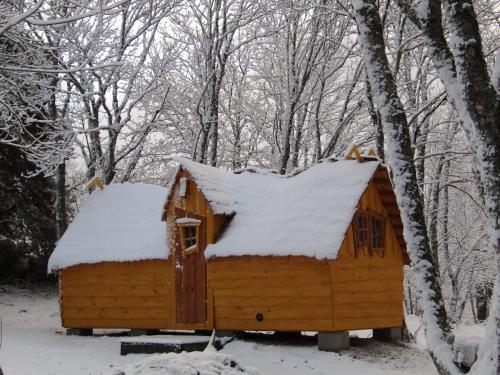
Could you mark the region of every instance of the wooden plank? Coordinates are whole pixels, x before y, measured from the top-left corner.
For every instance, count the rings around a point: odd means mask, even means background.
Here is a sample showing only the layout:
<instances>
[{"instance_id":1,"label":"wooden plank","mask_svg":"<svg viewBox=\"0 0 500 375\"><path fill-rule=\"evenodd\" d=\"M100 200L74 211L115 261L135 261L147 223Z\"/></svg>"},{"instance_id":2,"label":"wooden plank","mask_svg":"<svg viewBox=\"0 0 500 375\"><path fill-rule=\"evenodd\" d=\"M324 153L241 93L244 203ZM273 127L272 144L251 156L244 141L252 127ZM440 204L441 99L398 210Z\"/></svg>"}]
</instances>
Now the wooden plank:
<instances>
[{"instance_id":1,"label":"wooden plank","mask_svg":"<svg viewBox=\"0 0 500 375\"><path fill-rule=\"evenodd\" d=\"M393 187L392 186L388 181L388 180L384 178L380 179L379 178L375 178L371 180L376 184L378 190L381 191L393 191Z\"/></svg>"},{"instance_id":2,"label":"wooden plank","mask_svg":"<svg viewBox=\"0 0 500 375\"><path fill-rule=\"evenodd\" d=\"M206 232L207 230L206 237L207 245L210 244L214 243L215 234L214 223L214 215L213 215L211 210L207 209L206 212Z\"/></svg>"},{"instance_id":3,"label":"wooden plank","mask_svg":"<svg viewBox=\"0 0 500 375\"><path fill-rule=\"evenodd\" d=\"M128 285L145 286L151 286L165 284L169 284L168 279L169 273L138 273L138 274L131 272L128 274L104 274L89 272L77 277L66 277L63 282L65 286L82 286L86 285L91 286L91 285L104 286L124 286Z\"/></svg>"},{"instance_id":4,"label":"wooden plank","mask_svg":"<svg viewBox=\"0 0 500 375\"><path fill-rule=\"evenodd\" d=\"M333 328L335 328L335 316L336 312L335 308L336 304L336 299L334 291L333 272L333 267L334 261L330 261L329 264L330 273L331 277L331 285L332 295L330 299L331 303L330 307L331 311L331 315L333 324Z\"/></svg>"},{"instance_id":5,"label":"wooden plank","mask_svg":"<svg viewBox=\"0 0 500 375\"><path fill-rule=\"evenodd\" d=\"M62 294L63 298L70 296L100 296L104 297L106 296L110 297L119 296L139 296L143 297L154 296L159 296L168 297L172 296L172 291L167 285L154 287L146 286L110 286L106 287L90 286L81 286L79 287L69 286L62 285Z\"/></svg>"},{"instance_id":6,"label":"wooden plank","mask_svg":"<svg viewBox=\"0 0 500 375\"><path fill-rule=\"evenodd\" d=\"M332 276L334 283L339 283L352 281L354 282L358 281L381 280L403 280L403 271L402 267L362 267L353 269L344 267L337 267L332 274Z\"/></svg>"},{"instance_id":7,"label":"wooden plank","mask_svg":"<svg viewBox=\"0 0 500 375\"><path fill-rule=\"evenodd\" d=\"M258 307L238 306L232 306L226 307L216 306L215 313L216 319L235 318L242 319L255 320L258 313L263 314L265 320L276 320L323 319L332 319L332 312L330 306L324 307L314 306L316 307L295 306L289 305L291 306L276 307L262 306Z\"/></svg>"},{"instance_id":8,"label":"wooden plank","mask_svg":"<svg viewBox=\"0 0 500 375\"><path fill-rule=\"evenodd\" d=\"M216 307L241 306L255 307L262 306L276 307L283 306L301 306L308 307L313 309L317 307L327 307L331 306L331 302L329 298L319 297L252 297L230 296L219 296L215 299L214 303Z\"/></svg>"},{"instance_id":9,"label":"wooden plank","mask_svg":"<svg viewBox=\"0 0 500 375\"><path fill-rule=\"evenodd\" d=\"M215 329L240 331L244 330L265 331L333 331L333 322L329 319L322 319L306 320L302 319L298 320L265 320L261 322L257 322L255 319L252 321L243 319L231 318L217 319L216 317Z\"/></svg>"},{"instance_id":10,"label":"wooden plank","mask_svg":"<svg viewBox=\"0 0 500 375\"><path fill-rule=\"evenodd\" d=\"M211 265L223 268L229 269L233 268L237 265L250 270L257 265L269 269L276 269L277 266L289 266L293 264L297 265L298 267L306 265L311 268L315 266L319 267L327 265L327 261L320 261L316 259L303 256L239 256L237 257L221 257L215 258L209 262Z\"/></svg>"},{"instance_id":11,"label":"wooden plank","mask_svg":"<svg viewBox=\"0 0 500 375\"><path fill-rule=\"evenodd\" d=\"M208 260L208 266L210 270L219 274L230 274L236 268L243 273L251 275L252 274L264 274L275 273L279 274L296 272L298 273L302 272L311 273L325 271L329 268L327 262L323 264L290 263L286 262L286 263L270 261L268 264L254 262L249 264L236 261L232 264L214 264L214 258L212 258Z\"/></svg>"},{"instance_id":12,"label":"wooden plank","mask_svg":"<svg viewBox=\"0 0 500 375\"><path fill-rule=\"evenodd\" d=\"M167 316L168 310L164 307L138 307L116 308L78 308L68 307L63 310L63 318L66 319L153 319Z\"/></svg>"},{"instance_id":13,"label":"wooden plank","mask_svg":"<svg viewBox=\"0 0 500 375\"><path fill-rule=\"evenodd\" d=\"M176 322L173 328L173 329L178 330L210 330L214 329L213 325L208 322L198 323L178 323Z\"/></svg>"},{"instance_id":14,"label":"wooden plank","mask_svg":"<svg viewBox=\"0 0 500 375\"><path fill-rule=\"evenodd\" d=\"M62 273L63 277L68 276L86 275L90 273L109 274L120 274L122 275L155 273L172 272L172 264L166 260L143 260L145 261L127 262L106 262L94 264L87 264L71 267L64 269Z\"/></svg>"},{"instance_id":15,"label":"wooden plank","mask_svg":"<svg viewBox=\"0 0 500 375\"><path fill-rule=\"evenodd\" d=\"M173 329L174 327L165 319L63 319L63 327L68 328L80 328L125 329L139 328L142 329Z\"/></svg>"},{"instance_id":16,"label":"wooden plank","mask_svg":"<svg viewBox=\"0 0 500 375\"><path fill-rule=\"evenodd\" d=\"M334 283L334 291L351 292L355 292L359 291L366 292L376 292L380 291L393 292L403 292L403 284L401 280L385 280L387 281L379 280L370 280L366 281L344 282L338 283Z\"/></svg>"},{"instance_id":17,"label":"wooden plank","mask_svg":"<svg viewBox=\"0 0 500 375\"><path fill-rule=\"evenodd\" d=\"M237 289L214 289L214 295L216 298L220 296L247 297L331 297L331 289L314 286L314 287L281 288L243 289L245 290Z\"/></svg>"},{"instance_id":18,"label":"wooden plank","mask_svg":"<svg viewBox=\"0 0 500 375\"><path fill-rule=\"evenodd\" d=\"M364 293L363 291L359 292L348 292L336 291L334 295L335 299L336 306L364 303L379 302L398 302L402 303L403 299L403 293L399 292L385 292L387 291Z\"/></svg>"},{"instance_id":19,"label":"wooden plank","mask_svg":"<svg viewBox=\"0 0 500 375\"><path fill-rule=\"evenodd\" d=\"M387 201L386 200L391 202L395 201L395 195L393 191L382 191L378 193L380 197L383 201Z\"/></svg>"},{"instance_id":20,"label":"wooden plank","mask_svg":"<svg viewBox=\"0 0 500 375\"><path fill-rule=\"evenodd\" d=\"M336 319L341 319L345 317L360 318L385 317L400 317L403 313L402 300L397 302L377 302L340 305L335 306L335 315Z\"/></svg>"},{"instance_id":21,"label":"wooden plank","mask_svg":"<svg viewBox=\"0 0 500 375\"><path fill-rule=\"evenodd\" d=\"M162 296L146 297L123 296L107 297L102 297L92 296L88 297L78 296L66 296L62 298L63 308L94 308L117 307L134 307L138 306L145 307L165 307L174 302Z\"/></svg>"},{"instance_id":22,"label":"wooden plank","mask_svg":"<svg viewBox=\"0 0 500 375\"><path fill-rule=\"evenodd\" d=\"M337 318L335 321L335 330L349 330L368 329L379 328L400 327L402 323L402 316L400 317L381 317L359 318Z\"/></svg>"},{"instance_id":23,"label":"wooden plank","mask_svg":"<svg viewBox=\"0 0 500 375\"><path fill-rule=\"evenodd\" d=\"M208 324L212 327L214 327L215 321L215 299L213 291L213 289L211 286L210 281L207 281L207 324Z\"/></svg>"},{"instance_id":24,"label":"wooden plank","mask_svg":"<svg viewBox=\"0 0 500 375\"><path fill-rule=\"evenodd\" d=\"M393 257L385 256L370 256L366 251L362 251L355 259L345 257L336 259L332 267L336 270L338 268L345 268L351 270L359 268L380 268L385 269L395 267L403 267L402 263Z\"/></svg>"},{"instance_id":25,"label":"wooden plank","mask_svg":"<svg viewBox=\"0 0 500 375\"><path fill-rule=\"evenodd\" d=\"M355 255L355 248L353 230L352 224L350 224L345 234L344 239L338 253L337 258L338 259L345 259L350 261L350 260L354 259ZM329 267L331 267L331 260L329 263Z\"/></svg>"},{"instance_id":26,"label":"wooden plank","mask_svg":"<svg viewBox=\"0 0 500 375\"><path fill-rule=\"evenodd\" d=\"M400 215L400 213L399 208L395 205L386 205L386 209L389 215L392 216Z\"/></svg>"},{"instance_id":27,"label":"wooden plank","mask_svg":"<svg viewBox=\"0 0 500 375\"><path fill-rule=\"evenodd\" d=\"M213 215L214 219L214 241L217 241L221 236L227 227L227 226L231 219L229 216L223 215L217 214L219 215Z\"/></svg>"},{"instance_id":28,"label":"wooden plank","mask_svg":"<svg viewBox=\"0 0 500 375\"><path fill-rule=\"evenodd\" d=\"M328 265L311 269L304 266L300 266L297 268L284 267L279 269L274 269L271 267L252 269L241 269L237 264L231 269L226 269L214 268L209 263L209 270L208 274L209 280L224 280L245 279L249 280L268 279L273 279L275 280L284 278L293 279L291 278L310 279L316 279L325 282L329 282L330 278L329 269ZM235 269L239 270L235 273Z\"/></svg>"},{"instance_id":29,"label":"wooden plank","mask_svg":"<svg viewBox=\"0 0 500 375\"><path fill-rule=\"evenodd\" d=\"M244 289L255 288L259 289L273 287L273 288L282 287L308 287L306 286L315 287L320 287L330 289L331 285L330 278L312 277L304 278L292 277L270 278L257 278L259 277L248 279L210 279L211 284L214 289Z\"/></svg>"}]
</instances>

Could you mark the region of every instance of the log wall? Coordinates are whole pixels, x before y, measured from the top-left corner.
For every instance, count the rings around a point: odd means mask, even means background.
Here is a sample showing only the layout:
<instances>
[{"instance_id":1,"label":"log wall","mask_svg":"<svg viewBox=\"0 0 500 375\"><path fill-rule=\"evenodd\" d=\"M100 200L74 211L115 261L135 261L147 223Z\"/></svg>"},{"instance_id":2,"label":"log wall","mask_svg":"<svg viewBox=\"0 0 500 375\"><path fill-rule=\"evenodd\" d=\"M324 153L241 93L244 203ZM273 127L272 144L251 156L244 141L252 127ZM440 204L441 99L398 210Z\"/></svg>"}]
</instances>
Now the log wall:
<instances>
[{"instance_id":1,"label":"log wall","mask_svg":"<svg viewBox=\"0 0 500 375\"><path fill-rule=\"evenodd\" d=\"M335 261L330 262L334 303L334 325L336 330L380 328L401 326L403 315L403 253L385 207L374 184L370 184L360 200L358 207L363 210L370 210L385 218L385 228L384 253L375 252L370 256L368 248L364 248L355 256L355 243L353 225L350 225L338 256Z\"/></svg>"},{"instance_id":2,"label":"log wall","mask_svg":"<svg viewBox=\"0 0 500 375\"><path fill-rule=\"evenodd\" d=\"M170 261L149 260L138 262L113 262L88 265L81 265L64 269L61 274L60 284L61 292L61 310L62 326L70 328L167 328L173 326L174 289L172 283L173 266Z\"/></svg>"},{"instance_id":3,"label":"log wall","mask_svg":"<svg viewBox=\"0 0 500 375\"><path fill-rule=\"evenodd\" d=\"M220 258L208 262L208 283L214 309L214 325L216 329L225 330L276 330L285 331L308 330L332 330L332 294L330 269L327 261L319 261L305 257L257 257L246 256L242 257ZM257 321L257 314L262 314L263 320Z\"/></svg>"},{"instance_id":4,"label":"log wall","mask_svg":"<svg viewBox=\"0 0 500 375\"><path fill-rule=\"evenodd\" d=\"M360 200L358 208L367 209L385 218L385 252L370 254L366 247L356 255L352 223L348 229L337 259L333 261L322 261L304 257L257 257L251 256L219 258L211 259L208 263L209 306L214 305L214 328L224 330L335 331L391 327L400 327L403 317L403 253L375 184L370 184ZM256 318L260 312L264 318L260 323Z\"/></svg>"}]
</instances>

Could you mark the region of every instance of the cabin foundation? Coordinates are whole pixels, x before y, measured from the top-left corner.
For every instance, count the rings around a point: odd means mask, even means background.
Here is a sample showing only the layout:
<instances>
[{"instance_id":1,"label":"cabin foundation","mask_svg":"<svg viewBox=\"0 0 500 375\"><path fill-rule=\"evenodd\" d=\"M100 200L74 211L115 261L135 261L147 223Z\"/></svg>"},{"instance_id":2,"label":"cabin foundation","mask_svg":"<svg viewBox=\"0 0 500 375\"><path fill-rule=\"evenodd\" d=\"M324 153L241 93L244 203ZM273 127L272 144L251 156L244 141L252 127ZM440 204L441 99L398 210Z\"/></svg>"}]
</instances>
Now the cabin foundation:
<instances>
[{"instance_id":1,"label":"cabin foundation","mask_svg":"<svg viewBox=\"0 0 500 375\"><path fill-rule=\"evenodd\" d=\"M322 351L333 352L337 352L341 350L348 349L349 347L349 331L343 331L339 332L318 332L318 350Z\"/></svg>"},{"instance_id":2,"label":"cabin foundation","mask_svg":"<svg viewBox=\"0 0 500 375\"><path fill-rule=\"evenodd\" d=\"M129 333L129 336L147 336L156 335L160 333L161 332L157 329L131 329Z\"/></svg>"},{"instance_id":3,"label":"cabin foundation","mask_svg":"<svg viewBox=\"0 0 500 375\"><path fill-rule=\"evenodd\" d=\"M217 337L223 338L226 337L232 337L236 335L236 333L235 331L223 330L216 330L215 335Z\"/></svg>"},{"instance_id":4,"label":"cabin foundation","mask_svg":"<svg viewBox=\"0 0 500 375\"><path fill-rule=\"evenodd\" d=\"M93 334L93 329L91 328L70 328L66 329L66 335L71 336L92 336Z\"/></svg>"},{"instance_id":5,"label":"cabin foundation","mask_svg":"<svg viewBox=\"0 0 500 375\"><path fill-rule=\"evenodd\" d=\"M395 327L391 328L373 329L373 338L381 341L396 342L400 342L402 333L401 327Z\"/></svg>"}]
</instances>

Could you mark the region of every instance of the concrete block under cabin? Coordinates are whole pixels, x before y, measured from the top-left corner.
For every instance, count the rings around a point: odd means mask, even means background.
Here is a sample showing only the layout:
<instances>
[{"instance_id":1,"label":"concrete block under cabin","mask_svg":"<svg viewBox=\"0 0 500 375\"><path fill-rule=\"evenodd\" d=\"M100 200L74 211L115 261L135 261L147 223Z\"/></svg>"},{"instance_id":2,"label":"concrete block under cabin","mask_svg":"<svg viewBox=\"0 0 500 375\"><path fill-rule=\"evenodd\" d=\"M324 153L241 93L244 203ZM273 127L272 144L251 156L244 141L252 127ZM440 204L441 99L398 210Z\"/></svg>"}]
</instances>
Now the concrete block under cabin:
<instances>
[{"instance_id":1,"label":"concrete block under cabin","mask_svg":"<svg viewBox=\"0 0 500 375\"><path fill-rule=\"evenodd\" d=\"M373 338L381 341L394 342L400 342L402 337L402 331L401 327L394 327L390 328L385 328L373 329Z\"/></svg>"},{"instance_id":2,"label":"concrete block under cabin","mask_svg":"<svg viewBox=\"0 0 500 375\"><path fill-rule=\"evenodd\" d=\"M320 351L335 352L342 350L348 349L350 344L349 339L349 331L344 331L340 332L318 332L318 348Z\"/></svg>"},{"instance_id":3,"label":"concrete block under cabin","mask_svg":"<svg viewBox=\"0 0 500 375\"><path fill-rule=\"evenodd\" d=\"M348 154L348 160L327 159L293 175L283 176L265 170L251 169L229 172L181 158L174 158L179 166L171 189L142 184L111 184L93 192L58 244L49 261L49 270L59 273L62 327L85 329L96 328L240 331L319 331L326 345L339 340L345 344L345 336L329 333L362 329L380 329L400 327L403 317L403 265L409 263L400 214L387 168L372 155L364 156L357 152L354 159ZM162 222L158 215L163 207Z\"/></svg>"},{"instance_id":4,"label":"concrete block under cabin","mask_svg":"<svg viewBox=\"0 0 500 375\"><path fill-rule=\"evenodd\" d=\"M120 339L121 348L120 355L135 354L142 354L165 353L173 352L178 353L185 351L189 352L194 351L202 351L206 348L210 341L210 336L176 335L160 335L152 337L145 337L123 338ZM218 351L222 346L220 340L215 339L213 345Z\"/></svg>"}]
</instances>

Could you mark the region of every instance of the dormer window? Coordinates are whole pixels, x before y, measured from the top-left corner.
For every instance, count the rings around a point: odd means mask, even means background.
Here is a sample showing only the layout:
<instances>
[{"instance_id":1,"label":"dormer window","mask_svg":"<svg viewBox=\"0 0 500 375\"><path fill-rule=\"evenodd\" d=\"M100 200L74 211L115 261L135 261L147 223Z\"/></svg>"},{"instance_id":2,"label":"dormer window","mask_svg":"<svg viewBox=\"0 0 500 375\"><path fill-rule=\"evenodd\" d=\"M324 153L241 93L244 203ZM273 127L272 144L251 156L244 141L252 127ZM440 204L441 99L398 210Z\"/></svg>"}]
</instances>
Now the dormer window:
<instances>
[{"instance_id":1,"label":"dormer window","mask_svg":"<svg viewBox=\"0 0 500 375\"><path fill-rule=\"evenodd\" d=\"M192 218L177 218L176 223L180 232L180 239L182 246L183 257L190 255L199 251L199 231L201 220L196 219Z\"/></svg>"}]
</instances>

